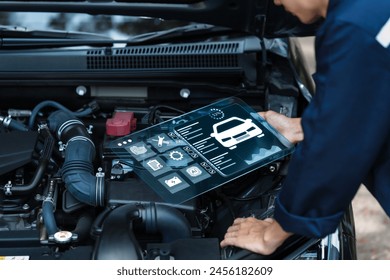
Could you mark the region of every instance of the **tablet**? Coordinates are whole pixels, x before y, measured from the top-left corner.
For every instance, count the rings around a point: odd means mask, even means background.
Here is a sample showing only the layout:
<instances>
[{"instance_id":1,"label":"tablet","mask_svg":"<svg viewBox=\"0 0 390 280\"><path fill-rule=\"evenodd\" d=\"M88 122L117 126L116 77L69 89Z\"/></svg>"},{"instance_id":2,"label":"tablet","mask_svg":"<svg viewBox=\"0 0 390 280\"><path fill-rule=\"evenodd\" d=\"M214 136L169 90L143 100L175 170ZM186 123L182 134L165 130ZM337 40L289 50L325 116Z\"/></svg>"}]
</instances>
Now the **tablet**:
<instances>
[{"instance_id":1,"label":"tablet","mask_svg":"<svg viewBox=\"0 0 390 280\"><path fill-rule=\"evenodd\" d=\"M112 141L108 146L120 161L132 167L136 175L141 179L165 201L169 203L179 204L225 184L228 182L288 155L293 151L294 146L265 121L259 114L239 98L233 97L215 102L209 105Z\"/></svg>"}]
</instances>

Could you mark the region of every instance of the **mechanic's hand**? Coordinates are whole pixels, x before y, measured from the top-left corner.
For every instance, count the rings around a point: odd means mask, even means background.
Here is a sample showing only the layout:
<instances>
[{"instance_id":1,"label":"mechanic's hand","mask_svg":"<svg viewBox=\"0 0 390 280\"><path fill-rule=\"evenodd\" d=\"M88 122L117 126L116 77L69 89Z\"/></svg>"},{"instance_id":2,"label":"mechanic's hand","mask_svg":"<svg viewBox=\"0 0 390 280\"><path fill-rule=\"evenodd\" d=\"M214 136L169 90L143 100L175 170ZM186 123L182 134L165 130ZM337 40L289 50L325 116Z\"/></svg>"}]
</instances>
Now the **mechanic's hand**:
<instances>
[{"instance_id":1,"label":"mechanic's hand","mask_svg":"<svg viewBox=\"0 0 390 280\"><path fill-rule=\"evenodd\" d=\"M303 140L304 135L301 124L301 118L289 118L284 115L270 110L271 111L259 112L259 115L264 118L267 122L277 130L288 140L292 143L295 144Z\"/></svg>"},{"instance_id":2,"label":"mechanic's hand","mask_svg":"<svg viewBox=\"0 0 390 280\"><path fill-rule=\"evenodd\" d=\"M249 250L250 251L264 255L270 255L292 234L285 231L282 228L276 220L269 218L264 220L260 220L252 217L247 218L239 218L235 219L233 225L229 227L223 241L220 243L221 247L234 246Z\"/></svg>"}]
</instances>

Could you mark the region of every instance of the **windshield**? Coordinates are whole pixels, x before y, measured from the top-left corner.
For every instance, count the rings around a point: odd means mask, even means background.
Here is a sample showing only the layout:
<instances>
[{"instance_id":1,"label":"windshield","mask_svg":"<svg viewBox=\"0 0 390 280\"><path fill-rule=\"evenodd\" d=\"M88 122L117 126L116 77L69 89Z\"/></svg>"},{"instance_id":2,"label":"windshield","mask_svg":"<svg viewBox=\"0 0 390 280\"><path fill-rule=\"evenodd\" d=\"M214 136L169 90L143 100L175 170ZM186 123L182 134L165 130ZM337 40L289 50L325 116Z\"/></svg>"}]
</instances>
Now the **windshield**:
<instances>
[{"instance_id":1,"label":"windshield","mask_svg":"<svg viewBox=\"0 0 390 280\"><path fill-rule=\"evenodd\" d=\"M94 15L70 13L54 13L20 12L8 13L2 12L0 15L0 25L27 31L32 30L65 30L71 32L80 32L95 33L107 36L113 39L127 39L128 37L150 32L165 30L175 27L187 25L188 22L169 20L165 20L154 18L139 17L112 15Z\"/></svg>"}]
</instances>

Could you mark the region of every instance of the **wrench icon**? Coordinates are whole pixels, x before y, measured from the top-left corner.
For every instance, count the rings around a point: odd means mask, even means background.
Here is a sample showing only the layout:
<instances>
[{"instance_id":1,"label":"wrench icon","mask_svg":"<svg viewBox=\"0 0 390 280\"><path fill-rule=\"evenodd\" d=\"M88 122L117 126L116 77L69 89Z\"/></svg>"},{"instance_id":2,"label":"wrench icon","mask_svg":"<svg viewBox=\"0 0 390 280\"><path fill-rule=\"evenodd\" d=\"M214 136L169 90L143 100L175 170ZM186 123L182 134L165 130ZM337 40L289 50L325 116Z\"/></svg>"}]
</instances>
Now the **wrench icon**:
<instances>
[{"instance_id":1,"label":"wrench icon","mask_svg":"<svg viewBox=\"0 0 390 280\"><path fill-rule=\"evenodd\" d=\"M164 141L164 138L166 137L158 135L158 140L155 141L158 141L157 145L158 147L162 147L164 145L162 144L167 144L168 146L169 142L170 141Z\"/></svg>"}]
</instances>

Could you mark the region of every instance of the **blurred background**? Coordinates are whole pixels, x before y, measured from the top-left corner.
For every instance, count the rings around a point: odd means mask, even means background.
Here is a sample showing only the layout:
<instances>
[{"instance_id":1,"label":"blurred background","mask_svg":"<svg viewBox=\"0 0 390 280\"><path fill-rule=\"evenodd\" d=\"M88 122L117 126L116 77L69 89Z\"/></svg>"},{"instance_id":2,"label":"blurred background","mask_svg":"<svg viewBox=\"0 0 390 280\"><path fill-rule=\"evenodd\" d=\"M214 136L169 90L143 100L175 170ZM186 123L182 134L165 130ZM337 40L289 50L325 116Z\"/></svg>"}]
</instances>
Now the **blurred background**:
<instances>
[{"instance_id":1,"label":"blurred background","mask_svg":"<svg viewBox=\"0 0 390 280\"><path fill-rule=\"evenodd\" d=\"M390 219L378 203L364 186L361 186L352 203L353 207L355 221L357 240L357 247L358 259L365 260L390 260ZM312 37L299 38L297 43L301 44L303 50L311 73L314 73L315 69L314 40L313 36Z\"/></svg>"}]
</instances>

